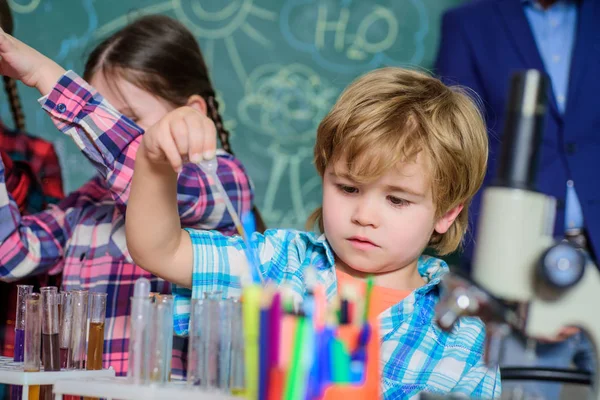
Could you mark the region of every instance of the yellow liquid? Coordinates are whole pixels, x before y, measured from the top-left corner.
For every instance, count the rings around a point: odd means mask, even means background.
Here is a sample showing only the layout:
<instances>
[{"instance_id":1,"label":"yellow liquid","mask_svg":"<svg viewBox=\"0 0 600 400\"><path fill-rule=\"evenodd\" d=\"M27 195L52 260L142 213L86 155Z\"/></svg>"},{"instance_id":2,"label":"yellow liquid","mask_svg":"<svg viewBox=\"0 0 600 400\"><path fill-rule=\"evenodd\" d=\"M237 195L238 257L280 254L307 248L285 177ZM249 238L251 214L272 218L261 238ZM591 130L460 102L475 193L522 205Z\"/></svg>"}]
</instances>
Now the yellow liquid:
<instances>
[{"instance_id":1,"label":"yellow liquid","mask_svg":"<svg viewBox=\"0 0 600 400\"><path fill-rule=\"evenodd\" d=\"M231 388L231 394L235 396L244 396L245 394L245 389L243 388Z\"/></svg>"},{"instance_id":2,"label":"yellow liquid","mask_svg":"<svg viewBox=\"0 0 600 400\"><path fill-rule=\"evenodd\" d=\"M34 385L36 386L29 386L28 395L29 400L39 400L40 394L40 386L38 385Z\"/></svg>"},{"instance_id":3,"label":"yellow liquid","mask_svg":"<svg viewBox=\"0 0 600 400\"><path fill-rule=\"evenodd\" d=\"M89 327L89 331L87 355L87 359L86 370L101 370L102 368L103 351L104 337L104 323L90 322Z\"/></svg>"}]
</instances>

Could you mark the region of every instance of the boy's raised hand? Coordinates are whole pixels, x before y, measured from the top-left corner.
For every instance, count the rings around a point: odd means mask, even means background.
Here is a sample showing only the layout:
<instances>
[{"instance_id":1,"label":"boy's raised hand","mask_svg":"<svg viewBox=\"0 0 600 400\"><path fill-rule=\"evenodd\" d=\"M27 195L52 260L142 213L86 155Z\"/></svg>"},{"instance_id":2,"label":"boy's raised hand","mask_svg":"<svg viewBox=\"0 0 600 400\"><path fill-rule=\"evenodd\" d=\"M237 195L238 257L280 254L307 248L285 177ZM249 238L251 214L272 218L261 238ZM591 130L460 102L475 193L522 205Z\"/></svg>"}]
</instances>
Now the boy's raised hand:
<instances>
[{"instance_id":1,"label":"boy's raised hand","mask_svg":"<svg viewBox=\"0 0 600 400\"><path fill-rule=\"evenodd\" d=\"M37 88L43 96L48 94L58 80L66 71L56 63L29 46L1 30L0 28L0 74L22 81L25 85Z\"/></svg>"},{"instance_id":2,"label":"boy's raised hand","mask_svg":"<svg viewBox=\"0 0 600 400\"><path fill-rule=\"evenodd\" d=\"M216 129L212 120L199 111L191 107L185 106L171 111L158 122L144 133L140 150L145 152L145 156L153 163L162 164L169 164L176 172L180 172L184 162L188 161L196 163L214 158L216 149Z\"/></svg>"}]
</instances>

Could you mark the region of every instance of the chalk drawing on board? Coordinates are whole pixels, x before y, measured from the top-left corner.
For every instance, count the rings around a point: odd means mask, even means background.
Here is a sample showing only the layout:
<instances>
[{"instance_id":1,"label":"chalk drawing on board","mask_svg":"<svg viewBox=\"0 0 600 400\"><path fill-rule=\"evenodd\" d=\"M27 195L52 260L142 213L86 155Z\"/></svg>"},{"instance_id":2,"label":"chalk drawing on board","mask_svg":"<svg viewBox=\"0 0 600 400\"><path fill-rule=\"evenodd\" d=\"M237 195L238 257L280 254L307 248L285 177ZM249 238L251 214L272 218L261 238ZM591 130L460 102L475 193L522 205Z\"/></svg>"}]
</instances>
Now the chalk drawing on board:
<instances>
[{"instance_id":1,"label":"chalk drawing on board","mask_svg":"<svg viewBox=\"0 0 600 400\"><path fill-rule=\"evenodd\" d=\"M206 46L214 48L216 41L222 40L224 44L238 79L243 83L247 78L247 74L234 39L234 34L241 32L260 46L269 47L271 43L267 36L254 27L250 21L251 16L262 20L277 21L276 13L258 6L254 4L254 0L223 0L216 2L202 2L198 0L172 0L176 16L197 36L206 40ZM209 65L213 61L209 58Z\"/></svg>"},{"instance_id":2,"label":"chalk drawing on board","mask_svg":"<svg viewBox=\"0 0 600 400\"><path fill-rule=\"evenodd\" d=\"M24 14L30 13L36 10L40 4L42 0L31 0L27 2L22 2L15 0L7 0L10 7L15 13Z\"/></svg>"},{"instance_id":3,"label":"chalk drawing on board","mask_svg":"<svg viewBox=\"0 0 600 400\"><path fill-rule=\"evenodd\" d=\"M238 115L241 122L263 136L259 143L268 143L266 147L256 144L255 153L267 155L271 160L271 166L263 203L260 208L270 226L295 225L302 225L312 206L310 199L315 194L308 191L318 190L318 181L302 179L301 171L312 162L315 128L332 106L339 91L324 80L308 66L297 64L286 65L268 64L259 67L249 75L245 85L245 94L238 106ZM277 209L277 204L285 204L286 210Z\"/></svg>"},{"instance_id":4,"label":"chalk drawing on board","mask_svg":"<svg viewBox=\"0 0 600 400\"><path fill-rule=\"evenodd\" d=\"M58 53L52 58L57 62L67 69L75 69L71 53L83 48L88 45L98 25L98 19L96 11L93 4L93 0L82 0L81 5L86 16L88 24L84 31L80 35L73 33L62 39L60 45Z\"/></svg>"},{"instance_id":5,"label":"chalk drawing on board","mask_svg":"<svg viewBox=\"0 0 600 400\"><path fill-rule=\"evenodd\" d=\"M217 41L224 44L236 74L240 82L245 82L247 75L233 35L240 32L261 46L266 47L271 46L271 42L266 35L251 24L250 17L274 22L278 19L276 13L256 5L253 0L223 0L212 2L203 2L199 0L172 0L167 2L157 4L136 10L112 20L97 30L96 36L103 37L112 32L123 27L137 17L148 14L169 12L174 11L176 17L183 23L198 37L206 40L205 49L208 64L212 65L212 54Z\"/></svg>"},{"instance_id":6,"label":"chalk drawing on board","mask_svg":"<svg viewBox=\"0 0 600 400\"><path fill-rule=\"evenodd\" d=\"M422 0L408 0L392 2L389 8L372 2L362 2L323 0L287 0L283 5L280 16L280 26L283 37L293 48L311 54L315 62L321 67L337 73L354 74L383 65L397 65L402 64L417 65L422 61L425 49L424 39L429 29L429 19L426 8Z\"/></svg>"},{"instance_id":7,"label":"chalk drawing on board","mask_svg":"<svg viewBox=\"0 0 600 400\"><path fill-rule=\"evenodd\" d=\"M153 14L159 14L167 12L173 9L172 1L168 1L166 2L160 3L137 9L132 10L106 23L100 27L94 32L94 36L96 39L103 38L116 31L122 28L134 20L144 15Z\"/></svg>"}]
</instances>

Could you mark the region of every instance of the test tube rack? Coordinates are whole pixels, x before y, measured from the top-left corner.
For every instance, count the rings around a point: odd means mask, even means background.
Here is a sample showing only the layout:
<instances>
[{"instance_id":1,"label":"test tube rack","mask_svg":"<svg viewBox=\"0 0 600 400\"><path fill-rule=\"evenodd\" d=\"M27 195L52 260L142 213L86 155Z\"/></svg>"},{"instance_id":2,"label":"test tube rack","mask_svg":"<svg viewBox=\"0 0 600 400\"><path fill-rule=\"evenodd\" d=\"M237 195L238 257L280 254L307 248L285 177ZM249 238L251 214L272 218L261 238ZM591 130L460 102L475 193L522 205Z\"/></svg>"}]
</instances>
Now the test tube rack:
<instances>
[{"instance_id":1,"label":"test tube rack","mask_svg":"<svg viewBox=\"0 0 600 400\"><path fill-rule=\"evenodd\" d=\"M23 372L23 362L14 362L12 358L0 356L0 384L23 386L24 389L22 395L22 400L28 400L28 387L36 385L56 385L57 382L64 380L76 380L88 378L114 377L116 372L112 369L106 369L93 371L83 370L67 370L48 372L41 371L39 372Z\"/></svg>"},{"instance_id":2,"label":"test tube rack","mask_svg":"<svg viewBox=\"0 0 600 400\"><path fill-rule=\"evenodd\" d=\"M184 381L175 381L159 384L155 383L141 384L135 384L125 377L114 377L112 378L94 378L61 380L54 385L55 400L62 400L64 395L70 395L100 398L110 400L114 399L127 400L171 400L175 399L182 400L244 400L246 397L235 396L227 394L203 390L196 386L190 386Z\"/></svg>"}]
</instances>

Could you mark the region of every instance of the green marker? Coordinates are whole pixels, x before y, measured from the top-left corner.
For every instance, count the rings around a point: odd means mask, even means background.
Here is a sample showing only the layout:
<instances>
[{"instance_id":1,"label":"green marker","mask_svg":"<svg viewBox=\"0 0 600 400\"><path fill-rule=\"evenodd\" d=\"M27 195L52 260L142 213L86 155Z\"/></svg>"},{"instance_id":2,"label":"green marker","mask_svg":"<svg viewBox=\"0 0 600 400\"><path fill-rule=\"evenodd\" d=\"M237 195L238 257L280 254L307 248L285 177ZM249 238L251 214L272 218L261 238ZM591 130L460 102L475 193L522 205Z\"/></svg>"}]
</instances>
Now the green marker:
<instances>
[{"instance_id":1,"label":"green marker","mask_svg":"<svg viewBox=\"0 0 600 400\"><path fill-rule=\"evenodd\" d=\"M302 354L305 347L306 337L307 333L305 328L306 322L306 317L299 317L294 339L294 344L290 368L285 384L284 399L287 400L304 400L305 385L304 378L305 380L304 370L302 367Z\"/></svg>"},{"instance_id":2,"label":"green marker","mask_svg":"<svg viewBox=\"0 0 600 400\"><path fill-rule=\"evenodd\" d=\"M367 323L370 309L370 305L373 288L374 284L374 280L372 275L367 276L367 285L366 290L365 303L363 319L363 323L365 324Z\"/></svg>"},{"instance_id":3,"label":"green marker","mask_svg":"<svg viewBox=\"0 0 600 400\"><path fill-rule=\"evenodd\" d=\"M346 348L345 344L341 340L336 338L332 340L330 351L332 352L333 368L333 380L335 383L344 384L350 382L350 356Z\"/></svg>"}]
</instances>

